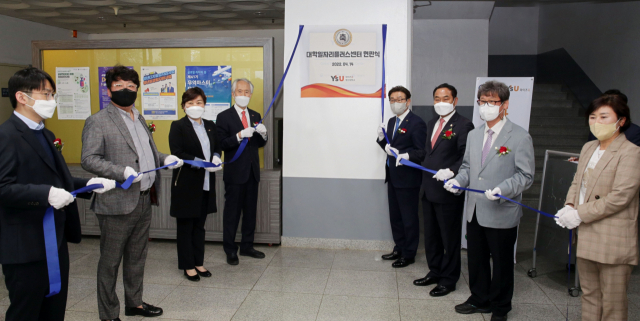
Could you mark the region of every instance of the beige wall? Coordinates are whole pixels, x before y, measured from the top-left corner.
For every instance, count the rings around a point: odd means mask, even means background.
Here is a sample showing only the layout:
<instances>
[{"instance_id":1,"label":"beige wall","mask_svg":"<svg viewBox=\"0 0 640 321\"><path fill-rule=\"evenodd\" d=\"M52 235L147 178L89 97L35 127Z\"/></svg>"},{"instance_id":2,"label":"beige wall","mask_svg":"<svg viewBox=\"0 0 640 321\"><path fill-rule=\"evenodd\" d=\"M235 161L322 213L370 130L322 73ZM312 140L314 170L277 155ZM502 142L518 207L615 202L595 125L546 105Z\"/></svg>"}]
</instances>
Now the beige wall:
<instances>
[{"instance_id":1,"label":"beige wall","mask_svg":"<svg viewBox=\"0 0 640 321\"><path fill-rule=\"evenodd\" d=\"M15 65L5 64L0 64L0 88L8 88L8 81L13 74L19 70L24 68L28 66ZM5 122L10 116L13 111L10 101L8 97L0 97L0 124Z\"/></svg>"}]
</instances>

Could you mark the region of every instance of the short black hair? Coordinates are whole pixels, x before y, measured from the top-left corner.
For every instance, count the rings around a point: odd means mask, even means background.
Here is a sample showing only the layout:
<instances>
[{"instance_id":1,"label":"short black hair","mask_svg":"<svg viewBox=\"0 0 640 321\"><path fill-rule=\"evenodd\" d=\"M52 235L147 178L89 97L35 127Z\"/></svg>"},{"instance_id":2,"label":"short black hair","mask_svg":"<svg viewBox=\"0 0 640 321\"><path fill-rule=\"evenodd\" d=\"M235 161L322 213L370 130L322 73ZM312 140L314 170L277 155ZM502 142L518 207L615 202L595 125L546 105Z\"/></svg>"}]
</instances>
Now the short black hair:
<instances>
[{"instance_id":1,"label":"short black hair","mask_svg":"<svg viewBox=\"0 0 640 321\"><path fill-rule=\"evenodd\" d=\"M452 95L452 98L457 98L457 89L453 86L447 83L445 83L438 85L433 91L433 96L435 96L435 94L438 89L445 88L450 90Z\"/></svg>"},{"instance_id":2,"label":"short black hair","mask_svg":"<svg viewBox=\"0 0 640 321\"><path fill-rule=\"evenodd\" d=\"M603 97L605 95L614 95L619 96L627 105L628 103L628 97L618 89L609 89L603 93Z\"/></svg>"},{"instance_id":3,"label":"short black hair","mask_svg":"<svg viewBox=\"0 0 640 321\"><path fill-rule=\"evenodd\" d=\"M111 86L113 81L117 81L122 80L127 81L131 81L138 87L140 87L140 82L138 73L134 70L126 67L122 65L116 65L111 69L107 71L105 76L107 88L111 91Z\"/></svg>"},{"instance_id":4,"label":"short black hair","mask_svg":"<svg viewBox=\"0 0 640 321\"><path fill-rule=\"evenodd\" d=\"M624 125L619 128L621 133L625 131L630 127L631 123L631 119L630 110L623 98L617 95L603 95L592 102L587 109L586 114L585 113L588 122L590 115L602 107L608 106L612 108L616 115L618 119L625 118L626 120Z\"/></svg>"},{"instance_id":5,"label":"short black hair","mask_svg":"<svg viewBox=\"0 0 640 321\"><path fill-rule=\"evenodd\" d=\"M51 76L46 72L34 67L29 67L18 71L10 78L8 84L9 96L11 104L14 109L17 107L16 93L19 91L24 92L30 92L34 90L42 90L46 87L45 81L49 82L55 92L56 88L55 83Z\"/></svg>"},{"instance_id":6,"label":"short black hair","mask_svg":"<svg viewBox=\"0 0 640 321\"><path fill-rule=\"evenodd\" d=\"M197 99L199 95L203 100L203 101L206 105L206 96L204 92L201 88L197 87L193 87L185 91L182 96L182 100L181 104L184 109L186 103L192 100Z\"/></svg>"},{"instance_id":7,"label":"short black hair","mask_svg":"<svg viewBox=\"0 0 640 321\"><path fill-rule=\"evenodd\" d=\"M392 93L397 92L403 92L405 95L407 100L411 98L411 94L409 90L406 88L402 86L396 86L392 88L391 88L388 93L388 97L390 97Z\"/></svg>"}]
</instances>

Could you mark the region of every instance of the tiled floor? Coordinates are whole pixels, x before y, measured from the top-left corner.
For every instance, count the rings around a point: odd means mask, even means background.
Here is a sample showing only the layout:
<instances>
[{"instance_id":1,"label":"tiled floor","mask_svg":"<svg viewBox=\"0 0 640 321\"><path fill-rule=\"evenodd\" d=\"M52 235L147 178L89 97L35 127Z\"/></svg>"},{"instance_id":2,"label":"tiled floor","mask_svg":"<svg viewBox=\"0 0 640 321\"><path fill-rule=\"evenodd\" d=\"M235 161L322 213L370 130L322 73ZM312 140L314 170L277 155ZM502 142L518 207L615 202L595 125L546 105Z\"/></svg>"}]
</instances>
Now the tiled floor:
<instances>
[{"instance_id":1,"label":"tiled floor","mask_svg":"<svg viewBox=\"0 0 640 321\"><path fill-rule=\"evenodd\" d=\"M176 248L175 241L151 241L145 273L144 301L164 308L163 320L328 320L370 321L411 320L490 320L490 315L462 315L455 313L454 306L465 301L469 295L466 254L463 250L463 272L456 291L445 297L433 298L427 294L432 287L417 287L412 285L412 280L425 276L427 268L423 250L419 253L416 264L404 269L392 269L389 261L380 261L381 251L363 251L305 249L256 246L268 256L262 260L240 257L240 266L230 266L225 263L225 256L220 243L206 243L206 266L213 273L213 277L194 282L187 281L177 267ZM525 273L531 266L532 233L523 228L519 237L518 262L515 266L515 294L509 320L564 320L568 310L570 320L580 320L580 299L568 296L566 288L566 275L562 266L545 261L544 257L538 257L538 277L531 280ZM96 272L99 255L99 238L87 237L78 245L71 245L71 276L69 289L67 320L98 320L96 292ZM640 274L636 268L632 277L629 295L630 301L630 320L640 320ZM6 290L3 285L0 294L0 321L9 303ZM121 279L116 287L121 303L124 297ZM144 318L130 318L121 313L122 320L141 320Z\"/></svg>"}]
</instances>

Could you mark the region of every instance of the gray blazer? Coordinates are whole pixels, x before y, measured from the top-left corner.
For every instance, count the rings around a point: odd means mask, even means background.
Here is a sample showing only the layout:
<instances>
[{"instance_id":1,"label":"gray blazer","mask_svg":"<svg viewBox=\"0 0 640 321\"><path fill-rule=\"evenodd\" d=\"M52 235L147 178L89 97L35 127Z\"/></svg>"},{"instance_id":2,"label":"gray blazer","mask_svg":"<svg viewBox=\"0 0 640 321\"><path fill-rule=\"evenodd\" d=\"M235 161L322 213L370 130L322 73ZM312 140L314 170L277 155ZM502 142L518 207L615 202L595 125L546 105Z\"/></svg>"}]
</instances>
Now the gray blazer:
<instances>
[{"instance_id":1,"label":"gray blazer","mask_svg":"<svg viewBox=\"0 0 640 321\"><path fill-rule=\"evenodd\" d=\"M87 171L98 176L115 180L122 183L125 179L124 173L126 165L139 172L138 154L131 135L117 107L110 103L107 107L86 119L82 135L82 149L81 166ZM96 194L90 207L96 214L113 215L131 214L137 205L140 195L140 183L135 183L127 190L117 188L102 194ZM151 133L147 131L157 167L161 166L168 155L158 152ZM161 171L157 171L154 185L158 195L160 195L160 187ZM140 115L139 120L147 127L144 117Z\"/></svg>"},{"instance_id":2,"label":"gray blazer","mask_svg":"<svg viewBox=\"0 0 640 321\"><path fill-rule=\"evenodd\" d=\"M520 202L522 198L522 193L532 185L534 177L535 165L534 151L531 136L522 128L507 119L505 124L496 139L482 167L481 163L484 135L486 123L479 127L469 132L464 158L458 174L455 178L461 186L484 191L488 189L501 188L502 195ZM468 191L465 216L468 222L471 222L475 209L479 225L491 228L511 228L517 226L523 214L521 206L502 199L491 201L483 194ZM498 156L495 147L499 148L503 146L508 147L512 151L504 156Z\"/></svg>"}]
</instances>

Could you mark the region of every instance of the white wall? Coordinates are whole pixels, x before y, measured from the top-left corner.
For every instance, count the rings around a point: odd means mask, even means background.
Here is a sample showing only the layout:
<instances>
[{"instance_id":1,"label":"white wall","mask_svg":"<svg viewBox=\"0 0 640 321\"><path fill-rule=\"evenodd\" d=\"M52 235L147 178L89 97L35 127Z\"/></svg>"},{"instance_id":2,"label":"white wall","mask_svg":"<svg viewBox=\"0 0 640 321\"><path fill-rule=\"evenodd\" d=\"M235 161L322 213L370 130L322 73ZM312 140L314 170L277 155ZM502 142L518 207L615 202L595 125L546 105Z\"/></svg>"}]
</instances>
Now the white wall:
<instances>
[{"instance_id":1,"label":"white wall","mask_svg":"<svg viewBox=\"0 0 640 321\"><path fill-rule=\"evenodd\" d=\"M287 90L284 96L284 110L283 177L339 178L344 179L383 179L385 154L375 142L377 128L381 121L380 99L372 98L300 98L300 75L299 60L304 58L303 54L298 54L292 65L285 83ZM286 1L285 34L285 60L289 57L297 37L299 25L388 24L387 40L386 79L388 86L402 85L410 86L412 1L408 0L326 0L322 1ZM386 118L390 115L387 101Z\"/></svg>"},{"instance_id":2,"label":"white wall","mask_svg":"<svg viewBox=\"0 0 640 321\"><path fill-rule=\"evenodd\" d=\"M0 15L0 63L10 64L27 65L32 64L31 41L36 40L75 40L72 36L72 31L16 18ZM78 33L78 39L86 38L86 34Z\"/></svg>"},{"instance_id":3,"label":"white wall","mask_svg":"<svg viewBox=\"0 0 640 321\"><path fill-rule=\"evenodd\" d=\"M495 7L489 23L489 55L536 55L538 52L538 33L539 7Z\"/></svg>"},{"instance_id":4,"label":"white wall","mask_svg":"<svg viewBox=\"0 0 640 321\"><path fill-rule=\"evenodd\" d=\"M476 77L482 77L487 75L488 58L488 42L489 24L488 19L440 19L438 20L413 20L413 49L412 72L412 104L418 106L433 105L432 90L438 85L445 82L457 87L459 100L458 106L472 106Z\"/></svg>"},{"instance_id":5,"label":"white wall","mask_svg":"<svg viewBox=\"0 0 640 321\"><path fill-rule=\"evenodd\" d=\"M114 39L138 39L161 38L175 38L179 39L190 38L224 37L267 38L273 38L274 54L274 93L283 75L285 66L283 65L284 33L284 29L270 29L268 30L233 30L211 31L179 32L145 33L128 33L106 34L90 34L87 39L91 40ZM275 118L282 118L282 99L278 99L272 111Z\"/></svg>"},{"instance_id":6,"label":"white wall","mask_svg":"<svg viewBox=\"0 0 640 321\"><path fill-rule=\"evenodd\" d=\"M640 118L640 67L638 60L640 56L640 2L619 2L617 3L588 3L553 5L541 6L540 11L539 38L538 51L541 53L564 47L601 91L616 88L628 95L633 119L637 123Z\"/></svg>"}]
</instances>

